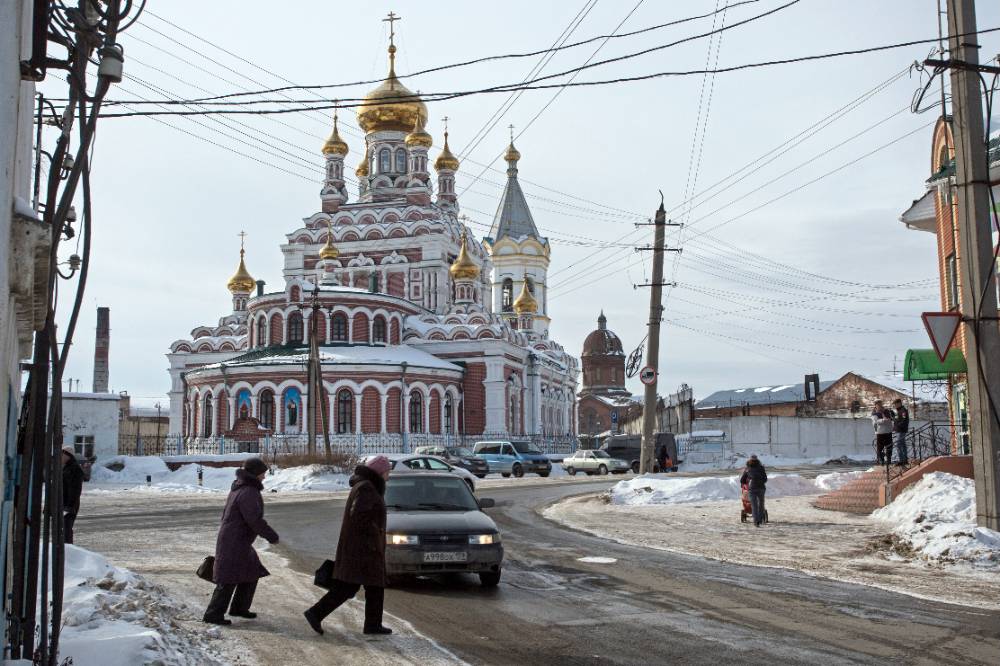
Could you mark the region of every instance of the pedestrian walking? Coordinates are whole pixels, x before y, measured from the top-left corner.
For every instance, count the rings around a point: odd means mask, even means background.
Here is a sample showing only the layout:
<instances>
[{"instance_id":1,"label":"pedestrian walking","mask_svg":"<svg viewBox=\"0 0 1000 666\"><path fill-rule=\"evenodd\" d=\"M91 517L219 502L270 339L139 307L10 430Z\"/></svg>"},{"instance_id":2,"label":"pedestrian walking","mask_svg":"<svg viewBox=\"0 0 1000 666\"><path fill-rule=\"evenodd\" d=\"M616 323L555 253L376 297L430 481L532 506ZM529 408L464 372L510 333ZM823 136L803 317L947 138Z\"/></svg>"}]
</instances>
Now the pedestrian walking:
<instances>
[{"instance_id":1,"label":"pedestrian walking","mask_svg":"<svg viewBox=\"0 0 1000 666\"><path fill-rule=\"evenodd\" d=\"M755 526L760 527L764 520L765 510L764 504L766 489L767 477L766 470L755 454L747 460L745 469L740 479L740 486L747 485L748 487L752 515Z\"/></svg>"},{"instance_id":2,"label":"pedestrian walking","mask_svg":"<svg viewBox=\"0 0 1000 666\"><path fill-rule=\"evenodd\" d=\"M670 471L670 467L672 467L672 462L668 467L667 463L669 458L668 450L665 442L661 442L656 449L656 460L659 466L661 472L665 472Z\"/></svg>"},{"instance_id":3,"label":"pedestrian walking","mask_svg":"<svg viewBox=\"0 0 1000 666\"><path fill-rule=\"evenodd\" d=\"M64 544L74 544L74 525L79 511L84 479L84 471L76 459L73 448L68 446L62 449L61 457L62 469L63 536Z\"/></svg>"},{"instance_id":4,"label":"pedestrian walking","mask_svg":"<svg viewBox=\"0 0 1000 666\"><path fill-rule=\"evenodd\" d=\"M882 401L876 400L871 414L871 418L876 437L875 446L878 465L891 465L892 455L894 420L892 411L884 407Z\"/></svg>"},{"instance_id":5,"label":"pedestrian walking","mask_svg":"<svg viewBox=\"0 0 1000 666\"><path fill-rule=\"evenodd\" d=\"M903 404L902 400L897 398L893 402L894 419L893 422L893 436L899 465L904 466L908 464L908 455L906 439L909 427L909 415L908 410Z\"/></svg>"},{"instance_id":6,"label":"pedestrian walking","mask_svg":"<svg viewBox=\"0 0 1000 666\"><path fill-rule=\"evenodd\" d=\"M385 551L386 508L384 500L385 486L391 468L390 461L384 456L376 456L363 465L357 466L349 482L351 490L346 502L333 571L333 584L327 593L315 604L303 613L312 629L323 635L322 621L339 606L356 595L362 585L365 589L365 617L364 634L391 634L392 630L382 625L384 590L386 584Z\"/></svg>"},{"instance_id":7,"label":"pedestrian walking","mask_svg":"<svg viewBox=\"0 0 1000 666\"><path fill-rule=\"evenodd\" d=\"M229 616L253 619L258 616L250 610L259 578L271 575L262 564L253 546L255 540L259 535L273 545L279 542L279 535L265 522L262 495L263 481L268 468L260 458L248 458L236 473L236 479L233 483L226 502L217 539L213 577L216 587L203 618L204 622L221 625L231 625L231 620L225 618L227 607Z\"/></svg>"}]
</instances>

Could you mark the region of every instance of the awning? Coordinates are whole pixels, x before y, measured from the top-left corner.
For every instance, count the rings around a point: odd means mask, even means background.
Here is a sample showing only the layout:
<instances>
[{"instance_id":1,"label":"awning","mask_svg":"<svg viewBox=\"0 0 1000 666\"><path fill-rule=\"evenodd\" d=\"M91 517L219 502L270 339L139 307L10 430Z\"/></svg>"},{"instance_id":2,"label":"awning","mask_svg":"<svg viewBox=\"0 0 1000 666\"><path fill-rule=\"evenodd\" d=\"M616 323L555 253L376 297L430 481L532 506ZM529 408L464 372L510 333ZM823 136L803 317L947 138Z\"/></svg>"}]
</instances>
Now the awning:
<instances>
[{"instance_id":1,"label":"awning","mask_svg":"<svg viewBox=\"0 0 1000 666\"><path fill-rule=\"evenodd\" d=\"M933 349L911 349L906 352L904 364L904 381L946 380L953 374L967 373L967 365L965 357L961 350L953 348L947 352L946 360L942 363Z\"/></svg>"}]
</instances>

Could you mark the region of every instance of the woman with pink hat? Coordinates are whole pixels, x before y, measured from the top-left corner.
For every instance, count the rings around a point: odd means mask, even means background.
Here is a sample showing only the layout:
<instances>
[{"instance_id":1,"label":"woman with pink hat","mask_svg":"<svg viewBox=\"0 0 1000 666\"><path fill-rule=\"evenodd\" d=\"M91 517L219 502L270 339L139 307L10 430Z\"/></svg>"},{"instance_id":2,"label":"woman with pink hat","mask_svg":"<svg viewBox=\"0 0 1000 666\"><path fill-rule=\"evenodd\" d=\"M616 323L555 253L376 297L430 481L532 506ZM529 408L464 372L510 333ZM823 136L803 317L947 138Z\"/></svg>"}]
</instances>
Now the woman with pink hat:
<instances>
[{"instance_id":1,"label":"woman with pink hat","mask_svg":"<svg viewBox=\"0 0 1000 666\"><path fill-rule=\"evenodd\" d=\"M350 480L351 491L346 502L333 573L334 582L329 591L314 605L305 611L304 615L312 629L323 635L322 620L357 593L362 585L365 589L365 634L391 634L392 630L382 625L384 590L386 584L385 551L386 506L383 498L391 464L385 456L380 455L370 459L363 465L357 466Z\"/></svg>"}]
</instances>

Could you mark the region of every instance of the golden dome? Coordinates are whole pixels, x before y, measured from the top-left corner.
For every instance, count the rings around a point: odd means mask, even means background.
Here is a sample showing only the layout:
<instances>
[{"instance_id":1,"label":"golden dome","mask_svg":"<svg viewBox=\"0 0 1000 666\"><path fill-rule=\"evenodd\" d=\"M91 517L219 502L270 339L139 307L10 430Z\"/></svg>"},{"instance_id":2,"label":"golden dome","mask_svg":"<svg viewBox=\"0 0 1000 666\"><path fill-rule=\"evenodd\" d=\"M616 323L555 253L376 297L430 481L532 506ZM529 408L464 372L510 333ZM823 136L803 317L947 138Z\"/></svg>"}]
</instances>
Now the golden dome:
<instances>
[{"instance_id":1,"label":"golden dome","mask_svg":"<svg viewBox=\"0 0 1000 666\"><path fill-rule=\"evenodd\" d=\"M390 44L389 51L390 68L387 77L382 83L368 94L357 110L358 123L366 133L383 130L410 131L418 122L422 125L427 121L427 109L419 97L400 83L394 71L395 46Z\"/></svg>"},{"instance_id":2,"label":"golden dome","mask_svg":"<svg viewBox=\"0 0 1000 666\"><path fill-rule=\"evenodd\" d=\"M518 161L521 157L520 152L515 148L513 144L513 140L512 139L506 151L504 158L507 162L514 161Z\"/></svg>"},{"instance_id":3,"label":"golden dome","mask_svg":"<svg viewBox=\"0 0 1000 666\"><path fill-rule=\"evenodd\" d=\"M522 289L518 297L513 304L513 308L518 315L533 314L537 311L538 306L537 302L528 289L528 282L526 275L522 285Z\"/></svg>"},{"instance_id":4,"label":"golden dome","mask_svg":"<svg viewBox=\"0 0 1000 666\"><path fill-rule=\"evenodd\" d=\"M251 292L256 284L254 278L250 275L245 266L244 257L245 251L241 248L240 253L240 262L236 273L228 280L227 287L232 294Z\"/></svg>"},{"instance_id":5,"label":"golden dome","mask_svg":"<svg viewBox=\"0 0 1000 666\"><path fill-rule=\"evenodd\" d=\"M341 138L338 131L338 120L335 114L333 130L330 136L323 145L322 152L325 155L338 155L343 156L348 153L348 146Z\"/></svg>"},{"instance_id":6,"label":"golden dome","mask_svg":"<svg viewBox=\"0 0 1000 666\"><path fill-rule=\"evenodd\" d=\"M450 272L454 280L474 280L480 276L480 268L469 256L466 249L467 239L467 232L463 229L461 237L461 246L460 251L455 261L450 267Z\"/></svg>"},{"instance_id":7,"label":"golden dome","mask_svg":"<svg viewBox=\"0 0 1000 666\"><path fill-rule=\"evenodd\" d=\"M451 153L448 142L448 132L445 130L444 137L445 141L442 151L434 162L434 167L436 170L449 169L447 170L457 171L459 167L459 160Z\"/></svg>"},{"instance_id":8,"label":"golden dome","mask_svg":"<svg viewBox=\"0 0 1000 666\"><path fill-rule=\"evenodd\" d=\"M361 162L355 171L356 175L359 179L367 177L369 174L369 169L368 154L366 150L365 155Z\"/></svg>"},{"instance_id":9,"label":"golden dome","mask_svg":"<svg viewBox=\"0 0 1000 666\"><path fill-rule=\"evenodd\" d=\"M405 138L405 144L409 147L419 147L428 148L432 146L433 140L430 134L426 132L424 126L418 117L412 130Z\"/></svg>"},{"instance_id":10,"label":"golden dome","mask_svg":"<svg viewBox=\"0 0 1000 666\"><path fill-rule=\"evenodd\" d=\"M321 260L336 260L339 256L339 251L332 242L332 221L328 223L328 232L326 242L319 252L319 256Z\"/></svg>"}]
</instances>

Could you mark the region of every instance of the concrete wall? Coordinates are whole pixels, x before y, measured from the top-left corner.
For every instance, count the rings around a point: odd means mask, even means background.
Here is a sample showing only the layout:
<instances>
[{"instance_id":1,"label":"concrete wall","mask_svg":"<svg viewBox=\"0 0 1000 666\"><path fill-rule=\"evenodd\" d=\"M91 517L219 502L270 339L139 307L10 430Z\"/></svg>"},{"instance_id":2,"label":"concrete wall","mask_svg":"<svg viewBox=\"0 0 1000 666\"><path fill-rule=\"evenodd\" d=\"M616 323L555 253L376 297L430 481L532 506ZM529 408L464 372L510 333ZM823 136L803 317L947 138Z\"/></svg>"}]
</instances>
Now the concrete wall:
<instances>
[{"instance_id":1,"label":"concrete wall","mask_svg":"<svg viewBox=\"0 0 1000 666\"><path fill-rule=\"evenodd\" d=\"M119 430L119 396L115 394L64 393L63 398L63 437L64 445L74 445L77 436L94 438L94 455L99 459L115 456L118 452Z\"/></svg>"},{"instance_id":2,"label":"concrete wall","mask_svg":"<svg viewBox=\"0 0 1000 666\"><path fill-rule=\"evenodd\" d=\"M695 419L694 430L723 430L726 434L726 448L733 453L769 455L799 458L837 458L845 455L874 457L872 424L868 419L774 416L738 416L729 418ZM919 427L920 423L911 422L911 428Z\"/></svg>"}]
</instances>

